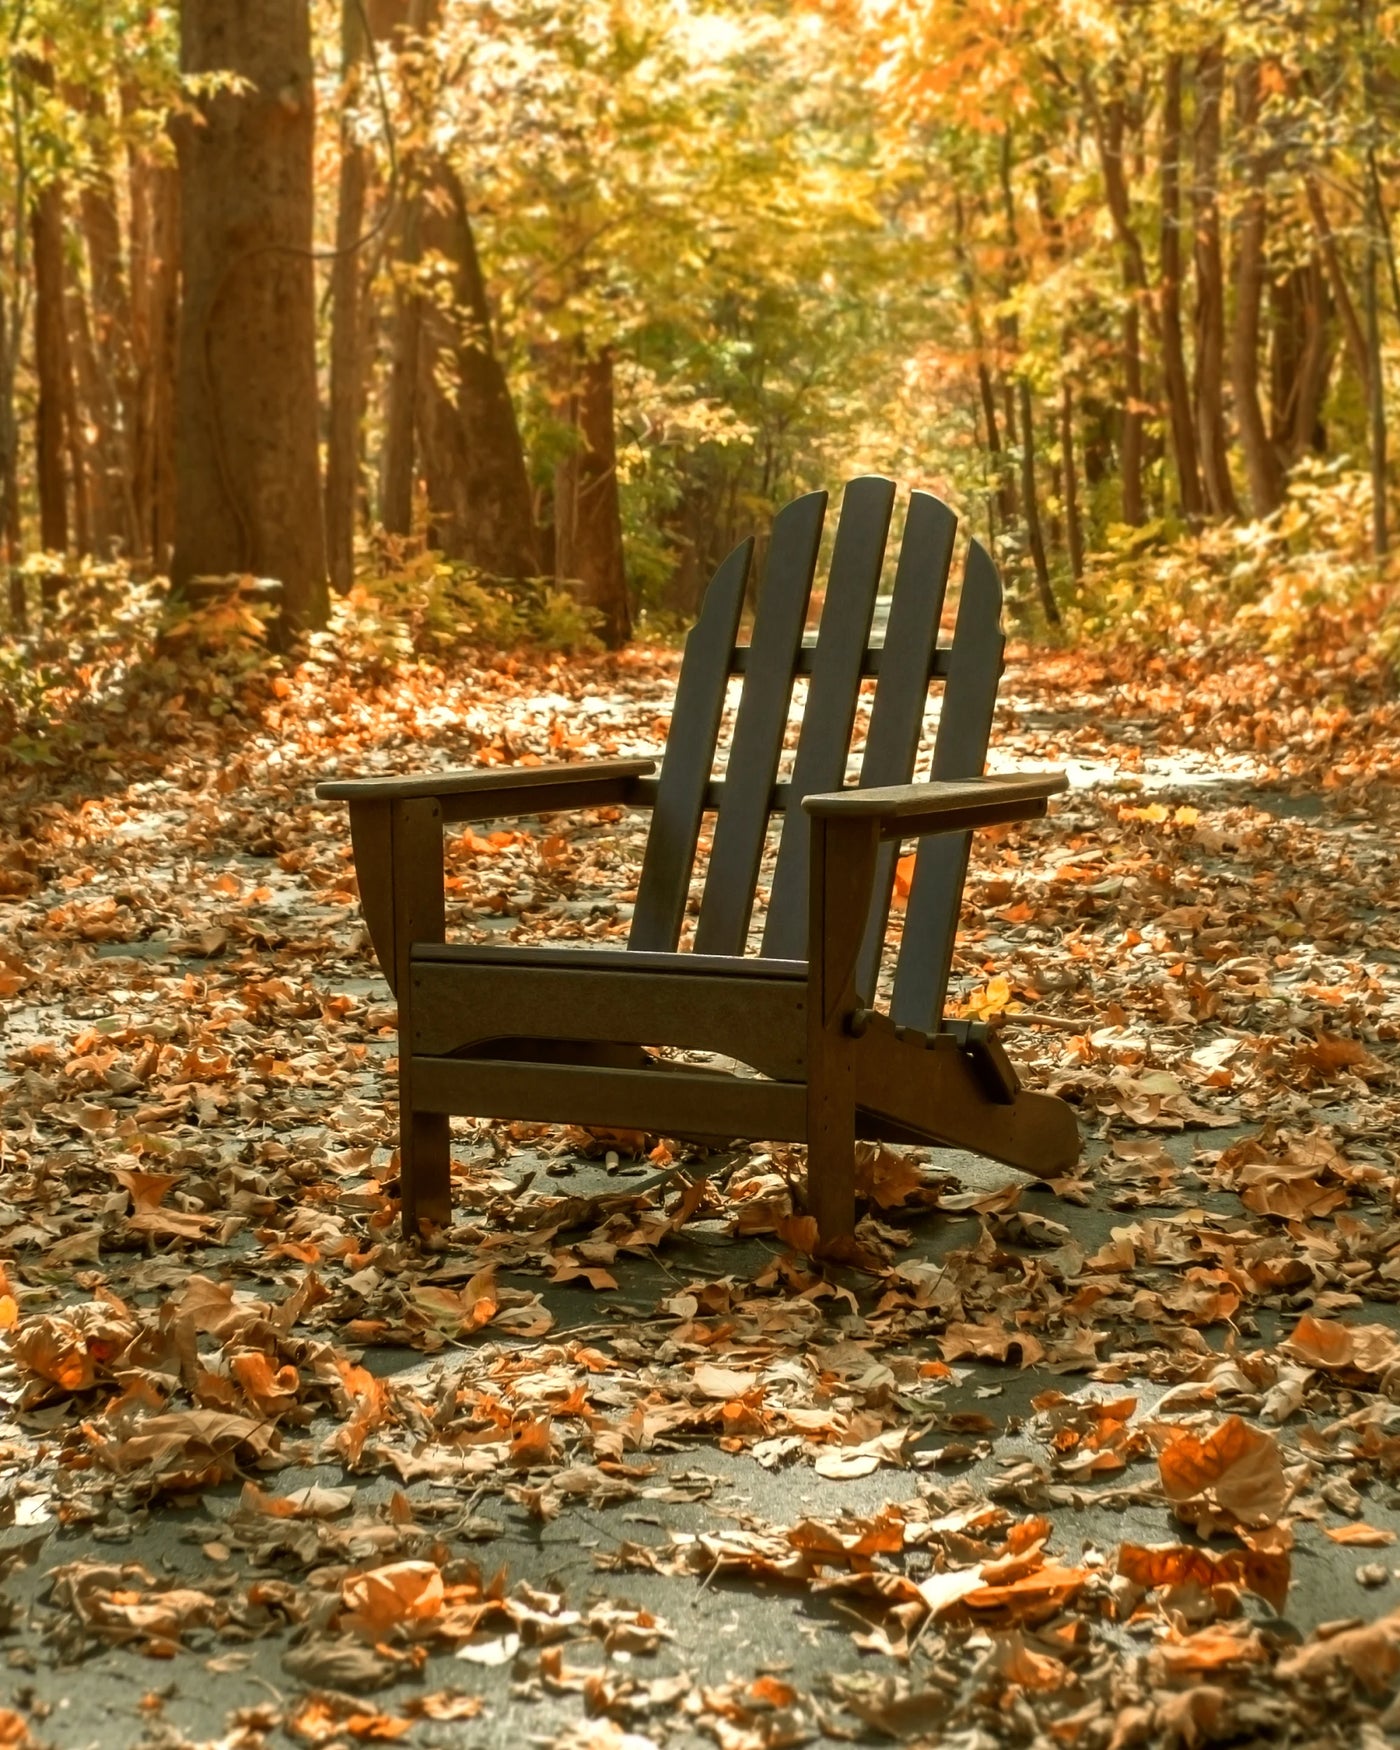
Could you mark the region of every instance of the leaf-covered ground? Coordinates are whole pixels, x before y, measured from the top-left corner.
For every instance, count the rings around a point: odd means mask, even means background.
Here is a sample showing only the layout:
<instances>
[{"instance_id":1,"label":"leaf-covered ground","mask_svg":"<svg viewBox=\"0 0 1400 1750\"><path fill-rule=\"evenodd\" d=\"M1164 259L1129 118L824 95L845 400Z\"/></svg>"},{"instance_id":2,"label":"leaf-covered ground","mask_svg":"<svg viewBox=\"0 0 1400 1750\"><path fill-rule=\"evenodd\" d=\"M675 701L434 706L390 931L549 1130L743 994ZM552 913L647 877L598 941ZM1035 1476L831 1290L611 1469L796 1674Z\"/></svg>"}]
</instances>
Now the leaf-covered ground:
<instances>
[{"instance_id":1,"label":"leaf-covered ground","mask_svg":"<svg viewBox=\"0 0 1400 1750\"><path fill-rule=\"evenodd\" d=\"M700 1744L755 1750L820 1741L1121 1750L1138 1745L1380 1745L1400 1733L1400 1221L1396 1217L1400 1011L1400 712L1358 638L1333 628L1300 654L1271 658L1228 646L1159 657L1018 652L1005 679L994 766L1067 766L1075 787L1047 822L979 845L957 971L967 1013L1000 1014L1025 1077L1076 1102L1087 1142L1082 1174L1047 1188L961 1155L868 1151L857 1262L814 1261L798 1150L759 1147L707 1157L666 1140L507 1125L459 1127L454 1227L425 1249L399 1236L393 1156L393 1009L360 927L344 815L310 795L325 773L652 751L664 737L675 659L644 651L615 662L402 661L346 635L294 666L178 670L82 627L41 658L70 679L46 728L14 710L0 762L0 1382L1 1743L112 1746L527 1743L620 1750ZM624 934L642 822L608 812L453 833L452 927L467 934L605 940Z\"/></svg>"}]
</instances>

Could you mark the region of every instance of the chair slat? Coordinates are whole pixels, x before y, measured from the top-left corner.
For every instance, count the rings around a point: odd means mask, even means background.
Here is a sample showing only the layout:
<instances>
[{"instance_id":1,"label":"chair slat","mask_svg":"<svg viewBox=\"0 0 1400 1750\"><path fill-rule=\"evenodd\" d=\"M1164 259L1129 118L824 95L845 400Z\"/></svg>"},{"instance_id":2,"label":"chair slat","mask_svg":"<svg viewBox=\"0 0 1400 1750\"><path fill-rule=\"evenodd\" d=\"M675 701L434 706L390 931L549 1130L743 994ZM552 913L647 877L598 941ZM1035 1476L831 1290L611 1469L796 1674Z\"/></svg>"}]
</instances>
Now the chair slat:
<instances>
[{"instance_id":1,"label":"chair slat","mask_svg":"<svg viewBox=\"0 0 1400 1750\"><path fill-rule=\"evenodd\" d=\"M776 516L750 647L749 666L740 702L693 948L698 953L742 954L753 908L771 795L782 750L797 653L801 641L828 495L819 491L792 502Z\"/></svg>"},{"instance_id":2,"label":"chair slat","mask_svg":"<svg viewBox=\"0 0 1400 1750\"><path fill-rule=\"evenodd\" d=\"M885 645L871 644L862 654L860 672L862 678L878 677L882 672L885 659ZM814 637L811 641L805 640L799 650L795 665L795 674L801 678L812 675L815 656L816 642ZM949 648L940 647L930 660L929 677L946 677L951 653ZM732 653L730 675L741 676L748 673L749 645L737 645Z\"/></svg>"},{"instance_id":3,"label":"chair slat","mask_svg":"<svg viewBox=\"0 0 1400 1750\"><path fill-rule=\"evenodd\" d=\"M951 669L944 693L931 775L935 780L977 777L983 772L1002 665L1004 641L1001 630L1002 593L996 566L981 544L973 540L969 548L954 639ZM970 833L926 838L920 846L908 902L890 1015L896 1025L934 1033L941 1020L970 848Z\"/></svg>"},{"instance_id":4,"label":"chair slat","mask_svg":"<svg viewBox=\"0 0 1400 1750\"><path fill-rule=\"evenodd\" d=\"M885 638L886 660L880 672L860 776L861 788L907 783L912 779L928 697L930 675L935 672L936 642L949 576L957 519L950 507L928 493L915 491L909 503ZM881 845L870 914L858 968L857 989L867 1007L875 995L899 848L895 842Z\"/></svg>"},{"instance_id":5,"label":"chair slat","mask_svg":"<svg viewBox=\"0 0 1400 1750\"><path fill-rule=\"evenodd\" d=\"M670 952L678 947L707 790L711 777L737 628L742 611L754 544L750 537L734 549L719 568L705 593L699 618L687 638L661 774L657 782L654 807L628 945L631 950Z\"/></svg>"},{"instance_id":6,"label":"chair slat","mask_svg":"<svg viewBox=\"0 0 1400 1750\"><path fill-rule=\"evenodd\" d=\"M850 481L844 494L794 766L765 923L762 954L786 958L802 957L807 951L810 823L798 804L803 796L843 786L860 684L895 493L894 482L876 475Z\"/></svg>"}]
</instances>

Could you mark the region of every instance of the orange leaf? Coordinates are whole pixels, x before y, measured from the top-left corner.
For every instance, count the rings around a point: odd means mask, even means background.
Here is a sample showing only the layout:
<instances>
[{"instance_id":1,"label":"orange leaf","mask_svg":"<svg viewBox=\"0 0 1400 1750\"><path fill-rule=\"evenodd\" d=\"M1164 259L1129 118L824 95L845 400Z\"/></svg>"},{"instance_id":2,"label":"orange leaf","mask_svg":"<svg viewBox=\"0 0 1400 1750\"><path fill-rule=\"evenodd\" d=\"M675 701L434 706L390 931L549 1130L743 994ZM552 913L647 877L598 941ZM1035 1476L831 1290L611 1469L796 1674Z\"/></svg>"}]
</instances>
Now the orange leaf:
<instances>
[{"instance_id":1,"label":"orange leaf","mask_svg":"<svg viewBox=\"0 0 1400 1750\"><path fill-rule=\"evenodd\" d=\"M342 1600L348 1612L342 1624L372 1640L379 1640L395 1627L408 1627L431 1620L444 1607L445 1591L441 1570L431 1562L413 1560L390 1564L349 1578L342 1585Z\"/></svg>"},{"instance_id":2,"label":"orange leaf","mask_svg":"<svg viewBox=\"0 0 1400 1750\"><path fill-rule=\"evenodd\" d=\"M1291 1561L1287 1552L1233 1550L1218 1554L1204 1548L1175 1544L1144 1546L1126 1543L1119 1547L1116 1572L1149 1590L1194 1583L1206 1592L1220 1585L1248 1591L1264 1598L1279 1612L1285 1602L1291 1578Z\"/></svg>"},{"instance_id":3,"label":"orange leaf","mask_svg":"<svg viewBox=\"0 0 1400 1750\"><path fill-rule=\"evenodd\" d=\"M1178 1431L1159 1455L1159 1468L1164 1489L1171 1500L1178 1503L1193 1502L1209 1492L1220 1507L1245 1523L1266 1524L1277 1518L1289 1498L1277 1441L1270 1435L1256 1431L1237 1416L1231 1416L1202 1441L1188 1431Z\"/></svg>"},{"instance_id":4,"label":"orange leaf","mask_svg":"<svg viewBox=\"0 0 1400 1750\"><path fill-rule=\"evenodd\" d=\"M1324 1533L1332 1542L1342 1545L1360 1547L1385 1547L1396 1543L1397 1535L1394 1530L1374 1527L1361 1521L1336 1527L1323 1527Z\"/></svg>"}]
</instances>

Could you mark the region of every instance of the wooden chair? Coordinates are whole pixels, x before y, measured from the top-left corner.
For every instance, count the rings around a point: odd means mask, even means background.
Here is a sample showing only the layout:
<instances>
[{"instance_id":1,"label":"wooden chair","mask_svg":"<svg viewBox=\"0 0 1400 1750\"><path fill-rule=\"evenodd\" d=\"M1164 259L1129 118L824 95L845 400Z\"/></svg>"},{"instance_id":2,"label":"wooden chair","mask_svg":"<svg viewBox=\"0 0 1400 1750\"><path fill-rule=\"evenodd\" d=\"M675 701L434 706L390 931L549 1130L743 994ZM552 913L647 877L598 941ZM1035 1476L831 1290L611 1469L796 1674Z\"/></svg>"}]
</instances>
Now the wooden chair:
<instances>
[{"instance_id":1,"label":"wooden chair","mask_svg":"<svg viewBox=\"0 0 1400 1750\"><path fill-rule=\"evenodd\" d=\"M362 904L374 948L399 1004L402 1201L406 1232L450 1220L449 1114L560 1121L727 1142L738 1137L807 1142L809 1203L825 1240L849 1233L854 1221L854 1145L858 1137L954 1145L1047 1177L1068 1170L1079 1157L1076 1119L1060 1099L1022 1090L1006 1054L986 1027L942 1018L972 829L1041 816L1062 775L981 776L1002 663L1001 588L990 556L972 542L951 647L937 644L956 523L950 508L923 491L911 494L883 643L869 641L895 493L892 481L867 476L847 486L816 641L803 638L827 500L823 492L794 500L775 519L750 643L736 643L754 543L746 541L718 568L686 646L661 773L645 758L339 780L318 785L319 798L347 800ZM653 811L627 948L458 944L445 942L443 825L616 804ZM888 1014L876 1009L876 991L899 845L919 842ZM782 827L758 954L746 955L766 834L773 814ZM714 814L712 843L690 951L678 952L703 815ZM931 677L946 683L929 782L911 783ZM878 677L858 781L845 787L861 677ZM795 676L809 680L791 779L776 783ZM728 681L744 679L723 777L714 768ZM748 1068L735 1074L656 1057L647 1046L715 1053Z\"/></svg>"}]
</instances>

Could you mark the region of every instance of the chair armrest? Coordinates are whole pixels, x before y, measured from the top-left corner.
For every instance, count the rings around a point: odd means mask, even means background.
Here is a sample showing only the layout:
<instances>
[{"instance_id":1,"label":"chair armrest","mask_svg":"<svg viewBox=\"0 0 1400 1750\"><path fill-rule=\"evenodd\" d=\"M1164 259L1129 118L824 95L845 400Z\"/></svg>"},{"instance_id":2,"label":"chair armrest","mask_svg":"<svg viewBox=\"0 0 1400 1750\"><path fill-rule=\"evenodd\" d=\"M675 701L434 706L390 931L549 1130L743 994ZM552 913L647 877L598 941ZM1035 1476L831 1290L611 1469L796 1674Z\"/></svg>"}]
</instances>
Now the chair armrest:
<instances>
[{"instance_id":1,"label":"chair armrest","mask_svg":"<svg viewBox=\"0 0 1400 1750\"><path fill-rule=\"evenodd\" d=\"M414 775L334 779L317 784L315 794L321 800L343 800L353 804L396 802L425 798L441 801L444 820L495 818L513 814L550 813L563 809L626 801L634 782L655 770L655 760L638 758L523 767L519 766L464 769Z\"/></svg>"},{"instance_id":2,"label":"chair armrest","mask_svg":"<svg viewBox=\"0 0 1400 1750\"><path fill-rule=\"evenodd\" d=\"M1048 797L1068 790L1068 780L1062 773L1001 775L898 786L863 788L808 795L802 805L812 815L821 820L877 823L881 839L907 839L972 829L1043 816Z\"/></svg>"}]
</instances>

